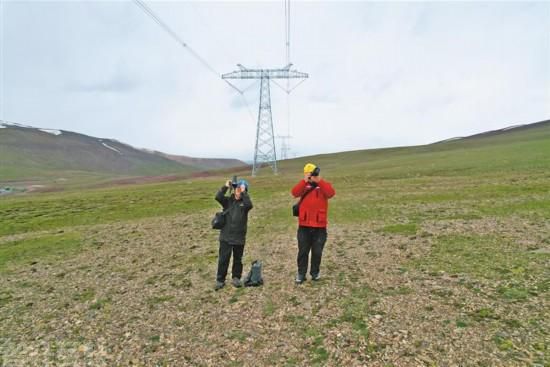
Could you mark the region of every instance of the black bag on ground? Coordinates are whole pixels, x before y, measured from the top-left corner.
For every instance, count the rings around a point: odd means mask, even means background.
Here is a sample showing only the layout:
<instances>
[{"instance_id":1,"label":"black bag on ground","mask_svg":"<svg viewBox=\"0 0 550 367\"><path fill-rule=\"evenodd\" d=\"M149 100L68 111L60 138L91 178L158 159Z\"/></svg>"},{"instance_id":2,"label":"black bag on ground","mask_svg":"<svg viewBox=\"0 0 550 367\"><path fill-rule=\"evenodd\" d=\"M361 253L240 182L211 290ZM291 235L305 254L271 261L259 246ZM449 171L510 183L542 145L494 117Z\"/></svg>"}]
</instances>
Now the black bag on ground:
<instances>
[{"instance_id":1,"label":"black bag on ground","mask_svg":"<svg viewBox=\"0 0 550 367\"><path fill-rule=\"evenodd\" d=\"M262 271L262 263L260 260L256 260L252 262L251 270L245 278L244 283L245 286L259 286L263 284Z\"/></svg>"},{"instance_id":2,"label":"black bag on ground","mask_svg":"<svg viewBox=\"0 0 550 367\"><path fill-rule=\"evenodd\" d=\"M221 230L224 227L225 223L225 216L226 212L225 211L221 212L216 212L211 222L212 226L213 229L217 229Z\"/></svg>"}]
</instances>

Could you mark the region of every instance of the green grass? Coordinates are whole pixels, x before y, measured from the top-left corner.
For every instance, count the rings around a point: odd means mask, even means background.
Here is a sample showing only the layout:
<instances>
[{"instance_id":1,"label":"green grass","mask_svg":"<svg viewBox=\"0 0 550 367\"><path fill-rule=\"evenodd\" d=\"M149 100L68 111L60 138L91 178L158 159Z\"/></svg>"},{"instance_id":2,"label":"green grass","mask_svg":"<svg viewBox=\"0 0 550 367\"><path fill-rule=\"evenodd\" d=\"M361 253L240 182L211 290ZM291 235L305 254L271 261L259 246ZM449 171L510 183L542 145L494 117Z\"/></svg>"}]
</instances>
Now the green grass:
<instances>
[{"instance_id":1,"label":"green grass","mask_svg":"<svg viewBox=\"0 0 550 367\"><path fill-rule=\"evenodd\" d=\"M227 336L229 339L236 340L240 342L244 342L248 336L248 334L239 330L233 330L229 332Z\"/></svg>"},{"instance_id":2,"label":"green grass","mask_svg":"<svg viewBox=\"0 0 550 367\"><path fill-rule=\"evenodd\" d=\"M359 286L352 287L351 294L347 297L343 298L339 301L342 312L341 317L335 322L340 322L349 323L354 331L356 332L358 337L368 340L369 334L368 326L365 321L368 316L369 307L368 305L373 296L372 290L366 286Z\"/></svg>"},{"instance_id":3,"label":"green grass","mask_svg":"<svg viewBox=\"0 0 550 367\"><path fill-rule=\"evenodd\" d=\"M482 308L472 313L471 316L474 319L478 321L494 319L498 319L499 318L492 309L488 308Z\"/></svg>"},{"instance_id":4,"label":"green grass","mask_svg":"<svg viewBox=\"0 0 550 367\"><path fill-rule=\"evenodd\" d=\"M84 292L74 294L73 299L73 300L82 302L89 301L93 299L95 295L95 291L91 289L87 289L83 291Z\"/></svg>"},{"instance_id":5,"label":"green grass","mask_svg":"<svg viewBox=\"0 0 550 367\"><path fill-rule=\"evenodd\" d=\"M51 235L47 235L35 238L21 240L9 242L0 245L0 272L4 271L11 267L12 268L20 266L30 266L35 263L40 262L55 262L56 260L64 258L79 251L82 247L82 240L79 234L74 232Z\"/></svg>"},{"instance_id":6,"label":"green grass","mask_svg":"<svg viewBox=\"0 0 550 367\"><path fill-rule=\"evenodd\" d=\"M197 325L185 317L205 311L204 325L235 345L246 344L252 339L264 353L272 338L268 328L253 326L279 324L282 332L295 338L288 343L308 351L288 358L298 364L338 365L336 347L366 365L366 355L376 358L384 347L376 337L381 328L391 327L392 314L383 305L401 306L417 296L418 289L426 292L426 303L415 309L425 323L437 323L438 333L450 329L471 332L487 329L493 351L507 356L519 349L541 352L535 358L548 359L548 350L542 346L546 315L536 306L549 295L550 283L548 274L549 254L546 250L550 237L542 232L550 215L550 128L502 136L417 147L350 152L281 161L279 175L274 176L265 168L258 177L248 177L254 208L251 212L245 263L257 258L280 260L289 248L294 249L296 221L289 213L293 202L289 189L301 179L301 169L308 160L316 163L338 192L329 205L329 238L322 282L295 288L293 284L280 286L281 277L291 282L292 257L285 258L286 264L266 262L267 276L273 277L263 288L234 290L231 286L218 293L209 289L217 258L215 247L217 232L209 229L209 219L219 207L213 198L218 187L234 173L187 181L82 190L75 187L64 192L0 197L0 271L25 269L35 262L56 264L78 252L101 248L110 272L121 276L120 268L135 271L136 281L128 280L128 285L160 290L139 300L147 313L156 317L167 309L181 307L186 316L175 323L183 330ZM66 307L84 308L93 317L111 317L111 308L122 306L129 294L101 293L99 282L70 288ZM257 308L256 322L245 322L220 331L213 308L226 313ZM0 291L0 307L5 310L21 302L19 292L29 292L40 286L27 282ZM70 283L71 265L62 263L62 270L52 266L52 281ZM154 344L151 353L162 350L158 330L144 330L145 341ZM158 255L147 247L162 244L178 254L159 253L154 272L147 264ZM96 233L104 233L101 224L109 224L113 242L102 244ZM512 329L534 336L525 344L509 337ZM281 355L265 353L258 364L272 358L272 364L284 364ZM162 234L147 226L149 218L163 228ZM136 233L117 232L134 225L144 231ZM401 349L403 362L415 351ZM197 335L190 335L190 343L204 343ZM109 256L129 261L118 265ZM378 264L364 273L363 264ZM512 311L527 308L527 317ZM364 274L392 282L377 282ZM463 295L477 301L468 304ZM249 172L235 172L244 177Z\"/></svg>"},{"instance_id":7,"label":"green grass","mask_svg":"<svg viewBox=\"0 0 550 367\"><path fill-rule=\"evenodd\" d=\"M154 305L160 304L171 301L176 297L169 295L160 295L162 296L149 297L147 301L149 305L153 306Z\"/></svg>"},{"instance_id":8,"label":"green grass","mask_svg":"<svg viewBox=\"0 0 550 367\"><path fill-rule=\"evenodd\" d=\"M412 223L409 223L405 224L397 224L385 226L379 231L390 234L412 235L413 235L417 233L418 228L416 224Z\"/></svg>"},{"instance_id":9,"label":"green grass","mask_svg":"<svg viewBox=\"0 0 550 367\"><path fill-rule=\"evenodd\" d=\"M522 248L516 244L504 238L493 236L459 235L451 235L447 236L438 236L429 257L415 261L416 265L429 272L444 272L452 274L465 274L493 280L505 280L512 283L526 281L537 275L540 275L545 263L550 259L550 254L542 253L535 253Z\"/></svg>"},{"instance_id":10,"label":"green grass","mask_svg":"<svg viewBox=\"0 0 550 367\"><path fill-rule=\"evenodd\" d=\"M263 312L264 316L268 317L273 315L274 314L276 310L276 306L274 302L270 299L267 299L264 304L263 308Z\"/></svg>"},{"instance_id":11,"label":"green grass","mask_svg":"<svg viewBox=\"0 0 550 367\"><path fill-rule=\"evenodd\" d=\"M471 280L485 280L490 282L495 289L492 296L502 302L524 302L537 297L548 297L548 264L550 260L550 254L532 252L504 238L493 236L455 235L451 236L439 236L436 240L428 257L411 261L417 268L434 275L443 273L465 277ZM492 309L482 308L469 315L472 320L479 321L499 320L500 316L494 313ZM442 294L436 294L444 299L449 298L452 294L439 289ZM506 320L500 320L500 323L507 325ZM475 292L479 292L479 289L470 287Z\"/></svg>"},{"instance_id":12,"label":"green grass","mask_svg":"<svg viewBox=\"0 0 550 367\"><path fill-rule=\"evenodd\" d=\"M459 319L457 320L456 321L456 327L459 328L464 328L468 326L468 322L464 320L460 319Z\"/></svg>"},{"instance_id":13,"label":"green grass","mask_svg":"<svg viewBox=\"0 0 550 367\"><path fill-rule=\"evenodd\" d=\"M330 221L349 223L377 220L389 222L382 230L388 233L413 234L423 220L439 219L443 216L451 219L517 215L546 219L550 219L550 203L548 189L550 158L550 128L541 128L531 131L523 131L504 136L460 141L426 146L349 152L283 161L280 166L281 175L272 176L266 168L255 178L250 178L252 199L259 204L270 203L268 215L259 216L256 222L259 229L266 225L285 227L294 225L293 218L289 216L292 200L288 191L300 178L301 167L307 161L315 161L337 189L337 196L331 203ZM217 207L212 198L224 177L162 184L140 185L114 188L14 197L0 198L1 235L80 225L87 225L188 212ZM249 172L235 172L242 176ZM395 218L402 218L397 224Z\"/></svg>"},{"instance_id":14,"label":"green grass","mask_svg":"<svg viewBox=\"0 0 550 367\"><path fill-rule=\"evenodd\" d=\"M101 298L97 300L89 305L89 309L92 310L100 310L104 308L111 302L110 298Z\"/></svg>"},{"instance_id":15,"label":"green grass","mask_svg":"<svg viewBox=\"0 0 550 367\"><path fill-rule=\"evenodd\" d=\"M507 351L513 348L514 346L513 342L511 339L498 335L496 335L493 339L493 340L501 351Z\"/></svg>"},{"instance_id":16,"label":"green grass","mask_svg":"<svg viewBox=\"0 0 550 367\"><path fill-rule=\"evenodd\" d=\"M212 207L214 193L219 185L207 182L203 182L204 191L197 190L197 186L186 182L180 182L176 184L159 184L65 193L48 194L33 196L11 197L0 200L0 215L2 222L0 229L0 235L12 234L25 232L104 223L185 212L191 213L195 211Z\"/></svg>"},{"instance_id":17,"label":"green grass","mask_svg":"<svg viewBox=\"0 0 550 367\"><path fill-rule=\"evenodd\" d=\"M0 290L0 308L5 305L9 303L13 298L12 292L8 290Z\"/></svg>"},{"instance_id":18,"label":"green grass","mask_svg":"<svg viewBox=\"0 0 550 367\"><path fill-rule=\"evenodd\" d=\"M319 365L323 365L327 361L329 357L329 353L323 345L324 337L322 331L314 327L307 327L303 333L303 337L306 341L310 356L312 365L318 366Z\"/></svg>"}]
</instances>

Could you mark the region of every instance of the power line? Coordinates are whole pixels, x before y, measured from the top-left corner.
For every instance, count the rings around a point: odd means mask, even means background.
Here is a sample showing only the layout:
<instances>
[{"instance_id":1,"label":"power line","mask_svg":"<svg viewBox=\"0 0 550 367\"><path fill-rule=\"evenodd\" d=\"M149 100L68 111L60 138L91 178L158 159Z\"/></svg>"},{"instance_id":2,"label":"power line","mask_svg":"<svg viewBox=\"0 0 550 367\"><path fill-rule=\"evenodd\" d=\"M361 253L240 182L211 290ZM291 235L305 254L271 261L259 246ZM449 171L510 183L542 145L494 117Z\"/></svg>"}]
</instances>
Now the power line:
<instances>
[{"instance_id":1,"label":"power line","mask_svg":"<svg viewBox=\"0 0 550 367\"><path fill-rule=\"evenodd\" d=\"M301 84L306 81L305 80L304 78L303 80L302 80L295 85L290 89L286 92L288 93L289 93L289 94Z\"/></svg>"},{"instance_id":2,"label":"power line","mask_svg":"<svg viewBox=\"0 0 550 367\"><path fill-rule=\"evenodd\" d=\"M4 37L4 4L3 0L0 0L0 121L3 121L4 117L4 58L4 44L5 46Z\"/></svg>"},{"instance_id":3,"label":"power line","mask_svg":"<svg viewBox=\"0 0 550 367\"><path fill-rule=\"evenodd\" d=\"M290 34L291 30L290 23L291 25L290 13L291 15L290 6L290 0L286 0L288 3L287 23L287 46L286 44L287 50L287 64L291 63L290 62Z\"/></svg>"},{"instance_id":4,"label":"power line","mask_svg":"<svg viewBox=\"0 0 550 367\"><path fill-rule=\"evenodd\" d=\"M282 151L281 158L286 160L290 148L289 143L286 139L290 139L290 117L291 113L290 104L290 79L286 79L286 97L287 127L287 131L286 138L282 142ZM286 38L285 42L286 48L287 65L290 64L290 12L290 0L285 0L285 30ZM304 81L305 79L301 80Z\"/></svg>"},{"instance_id":5,"label":"power line","mask_svg":"<svg viewBox=\"0 0 550 367\"><path fill-rule=\"evenodd\" d=\"M244 94L246 91L256 84L255 82L250 85L249 86L242 90L237 87L226 79L223 79L228 85L236 91L238 92L242 99L246 108L247 108L249 115L254 123L256 119Z\"/></svg>"},{"instance_id":6,"label":"power line","mask_svg":"<svg viewBox=\"0 0 550 367\"><path fill-rule=\"evenodd\" d=\"M291 137L290 136L290 110L291 112L290 103L290 93L288 93L286 94L287 104L287 136ZM290 149L288 146L287 149Z\"/></svg>"},{"instance_id":7,"label":"power line","mask_svg":"<svg viewBox=\"0 0 550 367\"><path fill-rule=\"evenodd\" d=\"M285 38L286 60L286 65L290 64L290 12L290 0L284 0L285 20Z\"/></svg>"},{"instance_id":8,"label":"power line","mask_svg":"<svg viewBox=\"0 0 550 367\"><path fill-rule=\"evenodd\" d=\"M287 95L287 106L288 124L290 124L290 108L288 96L292 90L296 88L301 82L290 89L289 79L306 79L309 75L291 69L290 56L290 0L285 0L285 39L286 59L287 63L285 67L276 69L248 69L238 63L239 70L222 75L218 72L202 57L185 42L167 25L141 0L133 0L137 5L181 46L186 49L205 67L217 76L221 75L223 79L228 85L239 93L253 120L254 116L247 101L243 91L228 81L227 79L260 79L260 98L255 149L253 169L252 173L254 176L263 161L271 165L275 174L277 171L277 160L276 156L273 124L271 110L270 81L274 81L275 84L285 91ZM287 89L277 83L273 79L287 79ZM286 143L285 151L289 150Z\"/></svg>"},{"instance_id":9,"label":"power line","mask_svg":"<svg viewBox=\"0 0 550 367\"><path fill-rule=\"evenodd\" d=\"M135 3L150 17L166 32L179 44L190 52L202 65L215 74L218 79L221 73L217 72L208 62L195 51L185 42L167 25L141 0L134 0Z\"/></svg>"},{"instance_id":10,"label":"power line","mask_svg":"<svg viewBox=\"0 0 550 367\"><path fill-rule=\"evenodd\" d=\"M195 51L184 41L165 23L141 0L134 0L137 6L156 23L181 46L187 50L205 67L219 78L221 74L215 69L202 57ZM227 80L223 79L229 86L235 90L240 94L245 106L253 121L255 121L255 118L245 97L244 94L247 88L245 90L241 90Z\"/></svg>"},{"instance_id":11,"label":"power line","mask_svg":"<svg viewBox=\"0 0 550 367\"><path fill-rule=\"evenodd\" d=\"M289 93L287 88L285 88L279 83L275 80L272 79L271 82L272 82L282 90L286 93L288 94ZM288 79L287 80L288 82Z\"/></svg>"},{"instance_id":12,"label":"power line","mask_svg":"<svg viewBox=\"0 0 550 367\"><path fill-rule=\"evenodd\" d=\"M242 93L240 94L242 98L250 116L253 122L257 121L256 120L256 117L255 117L247 100L244 95L244 93ZM256 84L255 82L254 84Z\"/></svg>"}]
</instances>

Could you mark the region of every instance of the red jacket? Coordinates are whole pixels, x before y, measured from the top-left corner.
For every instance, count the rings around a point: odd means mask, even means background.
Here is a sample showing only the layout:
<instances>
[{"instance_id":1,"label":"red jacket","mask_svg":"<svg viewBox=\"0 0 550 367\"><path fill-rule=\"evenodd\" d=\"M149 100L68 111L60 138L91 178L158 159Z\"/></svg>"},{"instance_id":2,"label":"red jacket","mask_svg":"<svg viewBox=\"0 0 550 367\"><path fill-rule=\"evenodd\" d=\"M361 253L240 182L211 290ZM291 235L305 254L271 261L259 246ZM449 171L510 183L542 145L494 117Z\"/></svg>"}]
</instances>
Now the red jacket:
<instances>
[{"instance_id":1,"label":"red jacket","mask_svg":"<svg viewBox=\"0 0 550 367\"><path fill-rule=\"evenodd\" d=\"M313 188L313 191L307 194L300 204L299 213L299 225L301 226L321 228L326 228L328 223L327 219L328 209L328 199L332 198L335 194L335 191L330 183L321 179L317 187ZM300 197L308 190L312 189L311 185L302 180L292 188L291 192L294 197Z\"/></svg>"}]
</instances>

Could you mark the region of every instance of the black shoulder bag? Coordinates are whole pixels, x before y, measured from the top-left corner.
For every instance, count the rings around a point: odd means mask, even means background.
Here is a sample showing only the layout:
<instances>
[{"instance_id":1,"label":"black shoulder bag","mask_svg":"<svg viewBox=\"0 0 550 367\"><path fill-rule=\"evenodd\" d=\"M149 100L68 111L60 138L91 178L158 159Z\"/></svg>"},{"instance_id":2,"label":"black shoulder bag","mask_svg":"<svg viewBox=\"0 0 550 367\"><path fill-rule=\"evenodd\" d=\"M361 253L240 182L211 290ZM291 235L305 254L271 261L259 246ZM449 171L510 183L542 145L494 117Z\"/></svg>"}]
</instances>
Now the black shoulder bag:
<instances>
[{"instance_id":1,"label":"black shoulder bag","mask_svg":"<svg viewBox=\"0 0 550 367\"><path fill-rule=\"evenodd\" d=\"M230 204L226 210L215 213L215 214L211 222L212 228L215 229L221 230L225 225L225 216L234 204Z\"/></svg>"},{"instance_id":2,"label":"black shoulder bag","mask_svg":"<svg viewBox=\"0 0 550 367\"><path fill-rule=\"evenodd\" d=\"M309 190L304 194L303 194L298 202L292 206L292 212L293 216L298 217L299 215L299 211L300 205L303 200L310 192L314 190L314 188L313 188Z\"/></svg>"}]
</instances>

